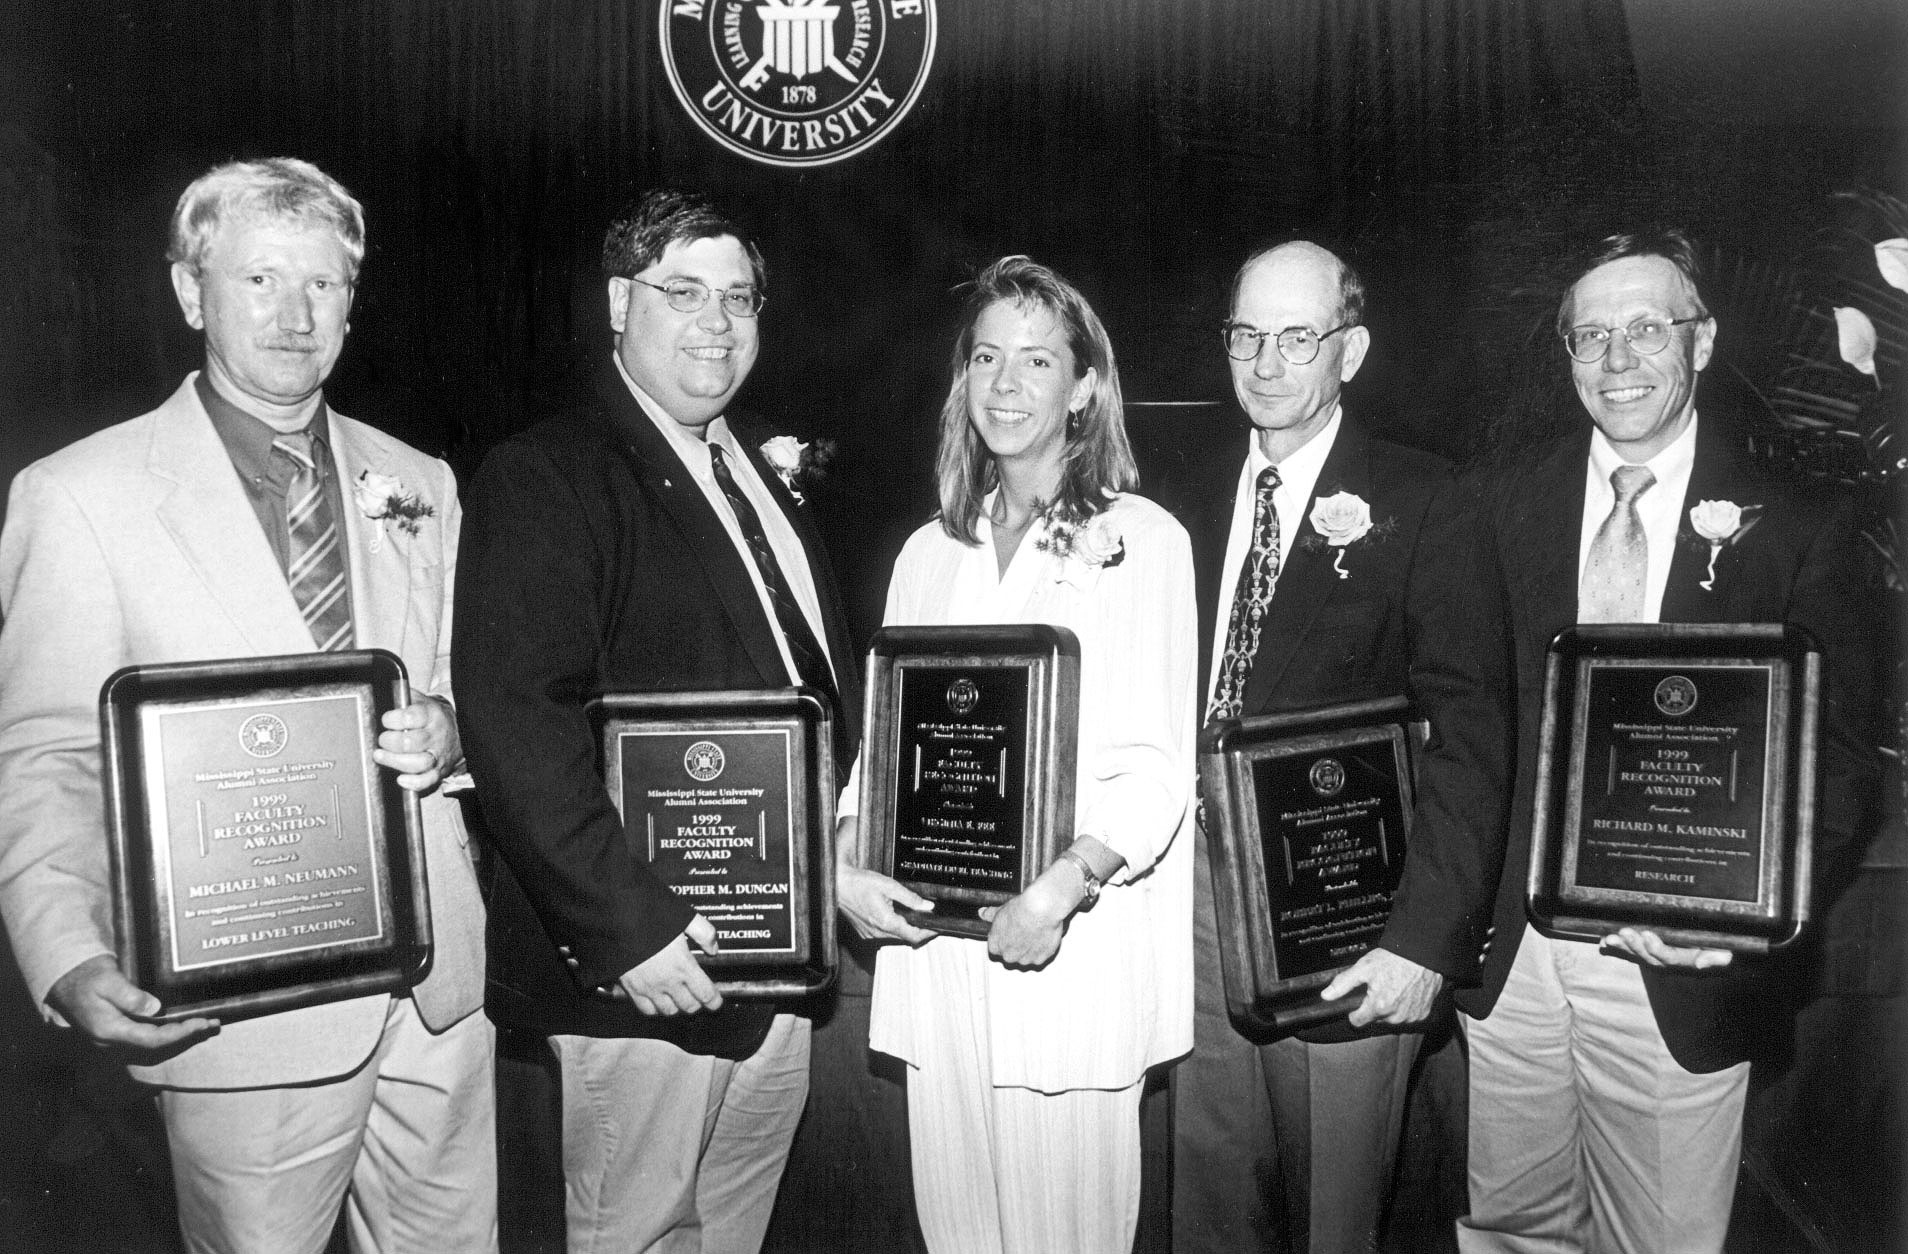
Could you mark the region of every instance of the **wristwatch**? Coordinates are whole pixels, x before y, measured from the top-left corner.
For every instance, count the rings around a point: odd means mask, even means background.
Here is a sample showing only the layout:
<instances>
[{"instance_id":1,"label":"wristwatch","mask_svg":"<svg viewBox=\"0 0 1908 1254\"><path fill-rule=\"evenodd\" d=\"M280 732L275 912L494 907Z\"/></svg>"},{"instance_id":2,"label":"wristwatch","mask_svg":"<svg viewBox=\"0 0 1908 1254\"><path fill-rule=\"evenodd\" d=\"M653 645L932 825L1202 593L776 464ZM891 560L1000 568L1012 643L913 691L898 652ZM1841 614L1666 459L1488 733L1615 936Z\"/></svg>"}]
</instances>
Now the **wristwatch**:
<instances>
[{"instance_id":1,"label":"wristwatch","mask_svg":"<svg viewBox=\"0 0 1908 1254\"><path fill-rule=\"evenodd\" d=\"M1079 870L1083 881L1084 891L1081 908L1089 908L1099 899L1101 888L1101 881L1085 857L1070 848L1060 851L1059 860L1072 862Z\"/></svg>"}]
</instances>

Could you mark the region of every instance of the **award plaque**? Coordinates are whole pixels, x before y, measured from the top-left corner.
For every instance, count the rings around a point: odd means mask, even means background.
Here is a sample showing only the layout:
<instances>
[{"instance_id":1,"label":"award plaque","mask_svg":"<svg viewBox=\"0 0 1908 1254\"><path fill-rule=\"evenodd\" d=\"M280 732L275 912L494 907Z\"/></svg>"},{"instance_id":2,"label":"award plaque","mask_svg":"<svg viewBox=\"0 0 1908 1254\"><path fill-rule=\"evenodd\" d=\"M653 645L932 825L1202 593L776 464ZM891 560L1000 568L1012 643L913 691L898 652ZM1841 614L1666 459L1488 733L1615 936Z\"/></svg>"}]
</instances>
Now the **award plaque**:
<instances>
[{"instance_id":1,"label":"award plaque","mask_svg":"<svg viewBox=\"0 0 1908 1254\"><path fill-rule=\"evenodd\" d=\"M980 909L1005 903L1038 877L1073 839L1079 672L1079 644L1071 631L1046 624L885 628L877 632L870 652L860 793L860 865L882 871L935 904L933 911L901 911L917 926L961 936L985 937L991 925L977 917Z\"/></svg>"},{"instance_id":2,"label":"award plaque","mask_svg":"<svg viewBox=\"0 0 1908 1254\"><path fill-rule=\"evenodd\" d=\"M818 991L834 982L837 962L832 848L836 794L830 703L812 688L774 690L607 695L589 703L607 789L622 816L630 848L652 873L715 927L720 952L696 955L721 993L738 997L795 997ZM625 996L619 984L601 991L612 997Z\"/></svg>"},{"instance_id":3,"label":"award plaque","mask_svg":"<svg viewBox=\"0 0 1908 1254\"><path fill-rule=\"evenodd\" d=\"M1401 875L1412 811L1413 756L1425 733L1401 697L1291 713L1214 721L1200 733L1200 779L1214 887L1214 907L1229 1013L1239 1026L1256 1033L1285 1034L1347 1015L1363 1000L1359 993L1324 1003L1317 992L1380 940Z\"/></svg>"},{"instance_id":4,"label":"award plaque","mask_svg":"<svg viewBox=\"0 0 1908 1254\"><path fill-rule=\"evenodd\" d=\"M129 667L109 677L101 692L102 750L120 967L129 980L161 999L160 1022L203 1016L229 1021L374 993L401 991L423 977L431 955L430 912L417 798L371 759L384 714L408 700L406 672L399 658L380 649Z\"/></svg>"},{"instance_id":5,"label":"award plaque","mask_svg":"<svg viewBox=\"0 0 1908 1254\"><path fill-rule=\"evenodd\" d=\"M1549 649L1538 763L1527 906L1535 925L1554 936L1593 941L1631 924L1649 928L1669 943L1765 954L1795 941L1808 917L1822 658L1806 631L1778 624L1627 624L1574 626L1559 633Z\"/></svg>"}]
</instances>

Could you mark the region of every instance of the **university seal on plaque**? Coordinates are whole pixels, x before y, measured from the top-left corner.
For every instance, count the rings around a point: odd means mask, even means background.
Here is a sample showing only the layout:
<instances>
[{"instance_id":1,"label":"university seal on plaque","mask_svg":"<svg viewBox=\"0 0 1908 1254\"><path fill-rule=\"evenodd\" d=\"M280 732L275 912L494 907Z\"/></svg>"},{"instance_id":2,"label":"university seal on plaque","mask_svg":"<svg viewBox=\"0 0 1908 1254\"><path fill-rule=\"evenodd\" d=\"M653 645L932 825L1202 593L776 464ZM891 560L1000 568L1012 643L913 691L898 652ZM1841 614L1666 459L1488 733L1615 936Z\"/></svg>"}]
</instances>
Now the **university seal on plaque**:
<instances>
[{"instance_id":1,"label":"university seal on plaque","mask_svg":"<svg viewBox=\"0 0 1908 1254\"><path fill-rule=\"evenodd\" d=\"M868 148L892 131L913 106L927 80L933 57L937 25L935 0L661 0L659 44L667 77L681 106L704 132L734 153L765 164L800 168L833 163Z\"/></svg>"}]
</instances>

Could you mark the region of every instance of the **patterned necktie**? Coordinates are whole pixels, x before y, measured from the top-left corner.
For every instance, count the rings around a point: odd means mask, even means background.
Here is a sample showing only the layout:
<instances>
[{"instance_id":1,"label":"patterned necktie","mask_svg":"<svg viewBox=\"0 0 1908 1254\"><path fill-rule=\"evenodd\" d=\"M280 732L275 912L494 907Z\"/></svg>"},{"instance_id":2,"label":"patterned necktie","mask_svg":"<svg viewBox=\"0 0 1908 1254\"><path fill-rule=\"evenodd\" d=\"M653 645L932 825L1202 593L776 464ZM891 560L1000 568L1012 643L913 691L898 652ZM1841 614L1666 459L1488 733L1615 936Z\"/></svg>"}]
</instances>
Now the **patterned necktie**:
<instances>
[{"instance_id":1,"label":"patterned necktie","mask_svg":"<svg viewBox=\"0 0 1908 1254\"><path fill-rule=\"evenodd\" d=\"M800 681L837 699L838 694L828 657L789 587L754 507L734 479L721 446L711 441L708 445L715 480L729 502L775 612L775 616L796 666Z\"/></svg>"},{"instance_id":2,"label":"patterned necktie","mask_svg":"<svg viewBox=\"0 0 1908 1254\"><path fill-rule=\"evenodd\" d=\"M1215 719L1236 717L1240 712L1247 682L1257 653L1264 614L1271 600L1280 571L1280 524L1273 497L1281 482L1277 468L1269 466L1257 476L1251 547L1242 564L1229 617L1224 656L1219 665L1219 679L1208 716Z\"/></svg>"},{"instance_id":3,"label":"patterned necktie","mask_svg":"<svg viewBox=\"0 0 1908 1254\"><path fill-rule=\"evenodd\" d=\"M285 499L289 541L288 582L320 652L352 649L354 640L340 532L315 465L309 431L278 435L272 447L295 462L296 470L287 487Z\"/></svg>"},{"instance_id":4,"label":"patterned necktie","mask_svg":"<svg viewBox=\"0 0 1908 1254\"><path fill-rule=\"evenodd\" d=\"M1636 506L1637 498L1657 481L1648 467L1626 464L1612 471L1611 481L1615 494L1614 505L1593 538L1581 582L1578 619L1579 623L1622 623L1639 621L1643 615L1648 559L1647 539Z\"/></svg>"}]
</instances>

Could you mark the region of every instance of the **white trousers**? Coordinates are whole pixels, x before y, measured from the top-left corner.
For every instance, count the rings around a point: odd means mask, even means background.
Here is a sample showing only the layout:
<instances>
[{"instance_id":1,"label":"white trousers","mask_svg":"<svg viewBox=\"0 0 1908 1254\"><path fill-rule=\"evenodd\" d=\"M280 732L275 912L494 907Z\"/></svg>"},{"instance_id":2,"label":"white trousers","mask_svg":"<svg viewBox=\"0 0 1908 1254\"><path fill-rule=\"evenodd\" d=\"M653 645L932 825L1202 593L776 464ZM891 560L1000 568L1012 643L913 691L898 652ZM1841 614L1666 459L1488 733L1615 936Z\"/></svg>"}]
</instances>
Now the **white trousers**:
<instances>
[{"instance_id":1,"label":"white trousers","mask_svg":"<svg viewBox=\"0 0 1908 1254\"><path fill-rule=\"evenodd\" d=\"M1458 1245L1463 1254L1702 1254L1722 1249L1737 1175L1748 1063L1705 1075L1687 1072L1668 1054L1635 963L1600 952L1595 944L1550 940L1527 926L1505 988L1486 1020L1463 1019L1469 1051L1469 1174L1471 1214L1458 1223Z\"/></svg>"},{"instance_id":2,"label":"white trousers","mask_svg":"<svg viewBox=\"0 0 1908 1254\"><path fill-rule=\"evenodd\" d=\"M778 1013L762 1046L741 1062L688 1053L661 1041L560 1036L549 1038L562 1072L563 1141L568 1251L579 1254L753 1254L760 1249L808 1090L811 1025L806 1018Z\"/></svg>"},{"instance_id":3,"label":"white trousers","mask_svg":"<svg viewBox=\"0 0 1908 1254\"><path fill-rule=\"evenodd\" d=\"M359 1254L458 1254L497 1250L493 1027L480 1011L435 1035L426 1028L409 998L392 998L380 1044L366 1064L341 1079L305 1086L229 1091L161 1090L159 1097L170 1144L182 1233L192 1254L322 1254L343 1203L351 1248Z\"/></svg>"},{"instance_id":4,"label":"white trousers","mask_svg":"<svg viewBox=\"0 0 1908 1254\"><path fill-rule=\"evenodd\" d=\"M1131 1249L1137 1224L1140 1187L1140 1082L1119 1090L1080 1089L1053 1093L993 1085L989 1058L975 1031L950 1025L946 1032L928 1036L907 1078L912 1173L918 1216L929 1251L939 1254L1123 1254Z\"/></svg>"}]
</instances>

